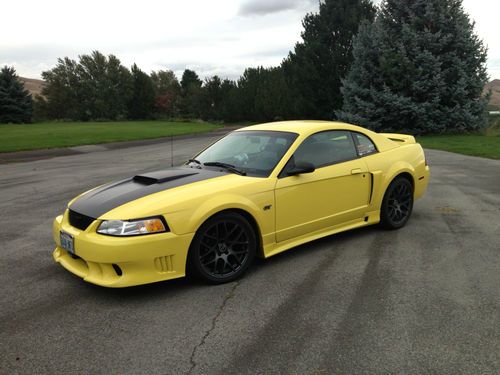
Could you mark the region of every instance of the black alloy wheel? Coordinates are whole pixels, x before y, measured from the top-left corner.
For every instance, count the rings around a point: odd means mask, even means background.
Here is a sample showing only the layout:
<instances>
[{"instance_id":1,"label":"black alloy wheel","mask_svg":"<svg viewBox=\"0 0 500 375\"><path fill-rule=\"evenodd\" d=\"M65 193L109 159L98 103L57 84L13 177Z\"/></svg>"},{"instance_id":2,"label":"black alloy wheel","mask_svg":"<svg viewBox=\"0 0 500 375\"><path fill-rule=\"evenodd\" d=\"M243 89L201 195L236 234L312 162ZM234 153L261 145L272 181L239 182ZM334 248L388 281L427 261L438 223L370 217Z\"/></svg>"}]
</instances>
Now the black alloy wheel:
<instances>
[{"instance_id":1,"label":"black alloy wheel","mask_svg":"<svg viewBox=\"0 0 500 375\"><path fill-rule=\"evenodd\" d=\"M256 235L252 227L245 218L238 214L233 212L227 212L216 215L203 224L197 232L190 249L188 266L189 272L206 281L213 283L224 283L237 279L245 272L252 262L255 256L257 245Z\"/></svg>"},{"instance_id":2,"label":"black alloy wheel","mask_svg":"<svg viewBox=\"0 0 500 375\"><path fill-rule=\"evenodd\" d=\"M404 226L410 218L413 206L413 185L409 180L403 177L399 177L393 180L386 191L382 204L381 213L381 225L389 229L398 229Z\"/></svg>"}]
</instances>

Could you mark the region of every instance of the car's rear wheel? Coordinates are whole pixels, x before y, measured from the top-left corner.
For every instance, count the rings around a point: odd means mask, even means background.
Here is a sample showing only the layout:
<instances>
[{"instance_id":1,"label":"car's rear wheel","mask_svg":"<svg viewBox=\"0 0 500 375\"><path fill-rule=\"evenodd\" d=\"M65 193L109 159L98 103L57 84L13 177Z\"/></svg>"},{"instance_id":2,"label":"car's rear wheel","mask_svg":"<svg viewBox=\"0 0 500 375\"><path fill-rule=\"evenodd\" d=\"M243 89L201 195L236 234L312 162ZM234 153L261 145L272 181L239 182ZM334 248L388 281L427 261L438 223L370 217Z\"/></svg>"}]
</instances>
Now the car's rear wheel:
<instances>
[{"instance_id":1,"label":"car's rear wheel","mask_svg":"<svg viewBox=\"0 0 500 375\"><path fill-rule=\"evenodd\" d=\"M232 281L238 278L246 271L253 261L255 256L257 245L257 241L255 231L248 221L242 216L234 212L224 212L213 217L206 221L199 229L194 238L189 251L188 268L189 273L205 281L218 284Z\"/></svg>"},{"instance_id":2,"label":"car's rear wheel","mask_svg":"<svg viewBox=\"0 0 500 375\"><path fill-rule=\"evenodd\" d=\"M398 177L393 180L387 189L383 199L381 210L381 225L388 229L398 229L404 226L411 216L413 205L413 184L406 178L402 177Z\"/></svg>"}]
</instances>

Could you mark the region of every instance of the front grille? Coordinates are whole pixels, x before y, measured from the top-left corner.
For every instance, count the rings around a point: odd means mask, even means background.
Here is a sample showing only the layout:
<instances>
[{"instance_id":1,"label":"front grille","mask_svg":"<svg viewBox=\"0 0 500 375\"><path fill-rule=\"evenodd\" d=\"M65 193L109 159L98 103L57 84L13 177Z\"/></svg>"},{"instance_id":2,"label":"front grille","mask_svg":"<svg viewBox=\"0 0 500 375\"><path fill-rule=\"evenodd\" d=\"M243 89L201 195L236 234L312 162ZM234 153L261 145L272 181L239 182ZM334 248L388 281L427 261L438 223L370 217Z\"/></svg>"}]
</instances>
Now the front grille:
<instances>
[{"instance_id":1,"label":"front grille","mask_svg":"<svg viewBox=\"0 0 500 375\"><path fill-rule=\"evenodd\" d=\"M69 214L68 216L70 225L81 230L86 230L87 228L95 219L91 217L83 215L71 210L69 210Z\"/></svg>"}]
</instances>

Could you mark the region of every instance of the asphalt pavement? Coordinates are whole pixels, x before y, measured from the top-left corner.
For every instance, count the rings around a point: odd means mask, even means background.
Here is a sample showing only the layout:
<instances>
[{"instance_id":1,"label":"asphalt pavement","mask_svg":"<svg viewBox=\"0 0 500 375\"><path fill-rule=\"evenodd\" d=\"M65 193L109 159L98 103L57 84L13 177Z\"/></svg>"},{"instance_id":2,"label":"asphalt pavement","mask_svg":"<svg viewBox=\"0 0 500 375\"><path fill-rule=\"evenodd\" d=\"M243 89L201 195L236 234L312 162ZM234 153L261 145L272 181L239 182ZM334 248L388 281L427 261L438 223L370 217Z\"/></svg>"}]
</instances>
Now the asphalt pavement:
<instances>
[{"instance_id":1,"label":"asphalt pavement","mask_svg":"<svg viewBox=\"0 0 500 375\"><path fill-rule=\"evenodd\" d=\"M218 286L208 286L196 281L184 279L125 289L106 289L85 283L53 262L51 228L53 218L63 212L68 201L77 194L101 183L170 166L170 146L167 141L121 148L91 146L69 155L0 165L0 374L69 374L342 374L377 373L500 374L500 162L437 151L426 151L431 168L431 182L426 196L415 204L413 215L406 227L397 231L386 231L376 227L364 228L318 240L267 260L259 260L241 281ZM178 138L174 143L174 164L179 164L220 135Z\"/></svg>"}]
</instances>

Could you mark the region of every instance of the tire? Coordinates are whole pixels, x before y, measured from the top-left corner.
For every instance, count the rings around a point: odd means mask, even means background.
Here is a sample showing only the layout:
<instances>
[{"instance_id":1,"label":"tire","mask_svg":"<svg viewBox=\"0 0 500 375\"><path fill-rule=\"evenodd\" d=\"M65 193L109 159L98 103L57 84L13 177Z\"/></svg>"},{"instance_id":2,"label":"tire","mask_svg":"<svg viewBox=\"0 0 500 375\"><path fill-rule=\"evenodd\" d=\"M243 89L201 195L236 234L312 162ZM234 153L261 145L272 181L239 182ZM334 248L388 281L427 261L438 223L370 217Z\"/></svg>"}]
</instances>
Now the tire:
<instances>
[{"instance_id":1,"label":"tire","mask_svg":"<svg viewBox=\"0 0 500 375\"><path fill-rule=\"evenodd\" d=\"M380 222L381 226L387 229L399 229L406 225L411 215L413 206L413 185L409 180L403 177L398 177L393 180L387 189L384 196L381 208L381 218Z\"/></svg>"},{"instance_id":2,"label":"tire","mask_svg":"<svg viewBox=\"0 0 500 375\"><path fill-rule=\"evenodd\" d=\"M209 219L198 229L189 250L188 259L188 273L204 281L214 284L220 284L232 281L242 276L254 260L257 248L257 240L255 231L248 221L242 216L233 212L224 212Z\"/></svg>"}]
</instances>

